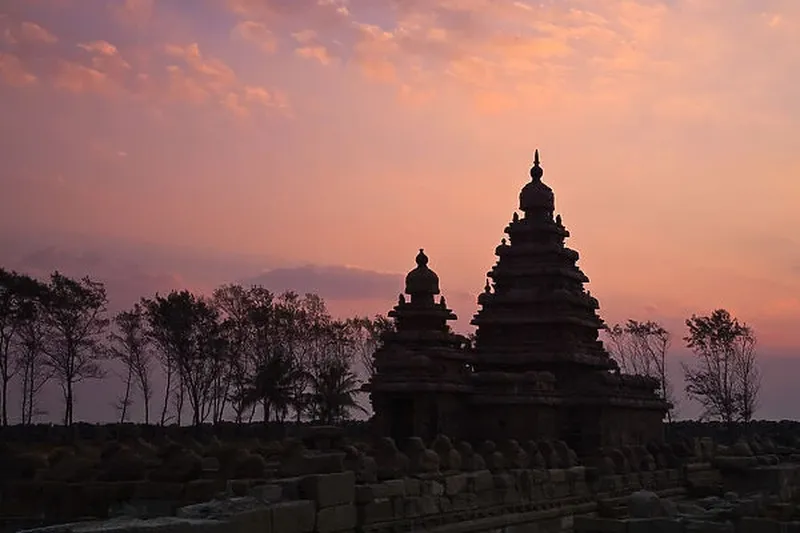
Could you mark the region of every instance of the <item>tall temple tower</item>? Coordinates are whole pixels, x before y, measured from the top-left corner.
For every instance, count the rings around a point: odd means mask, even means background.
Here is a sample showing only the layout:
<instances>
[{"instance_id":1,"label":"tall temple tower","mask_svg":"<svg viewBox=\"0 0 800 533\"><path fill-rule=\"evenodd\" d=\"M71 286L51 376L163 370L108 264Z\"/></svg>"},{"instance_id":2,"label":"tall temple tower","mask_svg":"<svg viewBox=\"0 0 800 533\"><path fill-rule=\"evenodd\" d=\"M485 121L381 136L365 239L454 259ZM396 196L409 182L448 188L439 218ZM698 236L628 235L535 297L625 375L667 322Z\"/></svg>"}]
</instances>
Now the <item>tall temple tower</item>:
<instances>
[{"instance_id":1,"label":"tall temple tower","mask_svg":"<svg viewBox=\"0 0 800 533\"><path fill-rule=\"evenodd\" d=\"M554 216L554 192L542 181L543 173L537 149L530 173L532 179L519 194L519 208L523 215L521 219L515 211L511 223L504 229L510 240L504 239L496 251L498 262L487 275L494 283L487 285L478 301L482 308L471 322L478 327L476 335L477 369L515 372L536 371L550 371L561 381L570 379L578 369L610 370L616 366L597 337L604 322L597 316L598 302L582 286L589 280L576 264L580 254L564 245L569 234L559 215Z\"/></svg>"},{"instance_id":2,"label":"tall temple tower","mask_svg":"<svg viewBox=\"0 0 800 533\"><path fill-rule=\"evenodd\" d=\"M556 437L568 441L573 448L587 453L597 446L658 439L666 404L653 393L657 384L647 378L619 375L617 366L598 339L604 324L597 314L600 305L583 286L589 280L576 264L580 254L564 245L569 234L555 210L554 192L542 181L543 173L537 149L530 173L531 181L523 187L519 197L520 218L516 211L505 231L508 236L495 251L499 261L487 275L490 279L478 301L481 307L471 323L476 326L474 411L481 421L479 432L529 438Z\"/></svg>"},{"instance_id":3,"label":"tall temple tower","mask_svg":"<svg viewBox=\"0 0 800 533\"><path fill-rule=\"evenodd\" d=\"M498 260L490 272L483 292L478 299L480 309L471 323L477 326L475 347L466 347L462 337L451 334L446 321L456 319L442 299L437 305L433 297L439 294L439 277L427 267L428 259L421 250L417 258L417 267L406 276L407 302L403 294L390 316L394 318L398 332L386 335L382 348L375 354L376 374L364 388L370 392L375 413L374 428L380 434L402 439L413 434L428 439L440 432L454 438L481 441L487 439L563 439L581 455L592 455L601 447L643 443L663 439L663 419L669 405L656 394L658 382L651 377L623 375L598 338L604 325L598 314L599 304L583 286L589 280L576 264L579 254L564 245L569 233L556 213L554 193L542 180L543 173L537 149L528 182L519 194L519 214L515 212L496 253Z\"/></svg>"},{"instance_id":4,"label":"tall temple tower","mask_svg":"<svg viewBox=\"0 0 800 533\"><path fill-rule=\"evenodd\" d=\"M437 303L434 297L440 293L438 275L428 267L429 259L421 248L416 258L417 267L408 273L405 280L405 292L410 298L400 295L397 306L387 314L395 321L395 331L385 334L381 348L375 353L375 374L364 388L370 395L374 412L373 424L378 434L392 436L398 443L414 435L430 440L440 433L458 437L463 436L461 422L467 393L471 392L469 381L469 363L473 356L463 348L467 339L451 332L448 322L458 318L447 306L443 295Z\"/></svg>"}]
</instances>

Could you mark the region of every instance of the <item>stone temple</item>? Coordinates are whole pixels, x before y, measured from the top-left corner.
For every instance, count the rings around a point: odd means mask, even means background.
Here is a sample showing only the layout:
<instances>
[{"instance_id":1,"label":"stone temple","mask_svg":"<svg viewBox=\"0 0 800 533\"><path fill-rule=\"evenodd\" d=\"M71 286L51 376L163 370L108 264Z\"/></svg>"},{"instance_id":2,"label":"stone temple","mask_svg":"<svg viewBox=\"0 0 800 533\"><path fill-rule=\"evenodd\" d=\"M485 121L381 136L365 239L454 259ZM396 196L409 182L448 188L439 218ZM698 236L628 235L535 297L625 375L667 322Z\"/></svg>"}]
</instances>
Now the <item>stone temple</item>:
<instances>
[{"instance_id":1,"label":"stone temple","mask_svg":"<svg viewBox=\"0 0 800 533\"><path fill-rule=\"evenodd\" d=\"M457 319L440 294L438 275L428 267L428 258L421 249L416 258L417 267L407 274L405 292L389 315L395 320L396 331L386 335L375 357L375 374L365 388L370 394L374 412L374 431L400 442L411 435L429 440L440 434L469 441L548 439L563 440L580 455L591 454L601 447L644 444L663 440L663 419L669 405L656 394L658 383L652 378L622 374L597 337L604 324L597 314L600 305L583 286L589 280L576 264L579 254L564 245L569 234L555 210L554 191L542 181L543 173L537 149L529 181L519 194L519 210L505 229L507 236L496 249L497 262L490 272L483 292L478 298L480 309L471 322L477 327L474 346L451 331L447 321Z\"/></svg>"}]
</instances>

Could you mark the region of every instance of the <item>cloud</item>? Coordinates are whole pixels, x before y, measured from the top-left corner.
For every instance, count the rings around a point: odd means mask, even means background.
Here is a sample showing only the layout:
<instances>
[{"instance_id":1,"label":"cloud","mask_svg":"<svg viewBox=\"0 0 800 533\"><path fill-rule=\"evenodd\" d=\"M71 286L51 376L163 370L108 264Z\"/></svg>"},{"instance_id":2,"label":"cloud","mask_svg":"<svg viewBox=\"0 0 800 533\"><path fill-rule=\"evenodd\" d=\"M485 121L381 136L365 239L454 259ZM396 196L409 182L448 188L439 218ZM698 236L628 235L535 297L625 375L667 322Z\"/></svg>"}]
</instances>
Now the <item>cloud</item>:
<instances>
[{"instance_id":1,"label":"cloud","mask_svg":"<svg viewBox=\"0 0 800 533\"><path fill-rule=\"evenodd\" d=\"M59 41L58 37L48 30L35 22L27 21L17 21L6 15L7 16L0 16L0 34L5 42L11 45L22 45L39 44L52 45Z\"/></svg>"},{"instance_id":2,"label":"cloud","mask_svg":"<svg viewBox=\"0 0 800 533\"><path fill-rule=\"evenodd\" d=\"M232 36L236 37L257 45L263 52L270 54L275 53L277 49L278 43L277 39L274 33L268 29L266 25L262 23L253 21L245 20L236 24L232 31Z\"/></svg>"},{"instance_id":3,"label":"cloud","mask_svg":"<svg viewBox=\"0 0 800 533\"><path fill-rule=\"evenodd\" d=\"M140 26L150 21L154 12L155 0L116 0L108 5L114 18L121 24L128 25Z\"/></svg>"},{"instance_id":4,"label":"cloud","mask_svg":"<svg viewBox=\"0 0 800 533\"><path fill-rule=\"evenodd\" d=\"M336 59L359 68L371 80L394 85L408 94L408 88L442 98L454 91L466 94L480 109L494 113L521 109L540 110L556 105L581 106L580 112L613 113L631 109L634 102L651 105L653 120L742 121L752 117L783 119L779 111L752 104L778 76L758 56L758 50L775 49L787 61L800 43L782 28L800 15L794 5L785 2L769 13L732 12L721 5L684 0L677 2L613 0L575 0L560 2L539 2L512 0L391 0L381 3L380 10L369 0L336 1L228 0L229 8L244 21L263 24L290 34L296 42L295 55L329 65ZM746 57L759 73L722 84ZM725 23L708 25L711 16ZM760 48L743 43L760 42ZM672 96L662 102L664 93Z\"/></svg>"},{"instance_id":5,"label":"cloud","mask_svg":"<svg viewBox=\"0 0 800 533\"><path fill-rule=\"evenodd\" d=\"M0 79L6 84L17 87L22 87L31 85L37 82L37 78L34 74L27 70L21 61L15 54L0 52Z\"/></svg>"},{"instance_id":6,"label":"cloud","mask_svg":"<svg viewBox=\"0 0 800 533\"><path fill-rule=\"evenodd\" d=\"M336 265L332 266L306 265L307 266L276 268L245 280L243 283L261 285L274 292L293 291L300 293L315 293L326 299L337 300L357 300L386 299L402 290L403 276L399 274L385 273L360 268Z\"/></svg>"},{"instance_id":7,"label":"cloud","mask_svg":"<svg viewBox=\"0 0 800 533\"><path fill-rule=\"evenodd\" d=\"M61 60L58 64L59 66L54 78L54 86L59 89L74 93L88 93L109 94L118 92L121 88L107 73L81 64L76 62Z\"/></svg>"}]
</instances>

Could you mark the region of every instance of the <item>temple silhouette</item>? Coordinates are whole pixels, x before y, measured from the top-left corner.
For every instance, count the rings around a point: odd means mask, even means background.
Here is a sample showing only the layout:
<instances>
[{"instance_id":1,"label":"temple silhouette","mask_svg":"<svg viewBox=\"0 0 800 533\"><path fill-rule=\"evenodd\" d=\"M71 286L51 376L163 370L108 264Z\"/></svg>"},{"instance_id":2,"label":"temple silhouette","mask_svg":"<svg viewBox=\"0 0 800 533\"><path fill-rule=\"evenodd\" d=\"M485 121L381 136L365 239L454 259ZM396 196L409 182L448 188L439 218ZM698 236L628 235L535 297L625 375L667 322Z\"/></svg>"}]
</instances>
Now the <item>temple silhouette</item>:
<instances>
[{"instance_id":1,"label":"temple silhouette","mask_svg":"<svg viewBox=\"0 0 800 533\"><path fill-rule=\"evenodd\" d=\"M448 322L457 319L440 294L439 279L422 249L416 257L417 266L405 277L405 292L389 315L395 319L396 331L384 335L382 347L375 353L375 374L364 387L370 394L375 432L401 441L413 435L429 440L440 434L469 441L512 439L561 439L580 454L590 454L599 447L663 441L663 419L669 405L657 395L658 381L648 377L622 374L598 337L604 323L598 315L599 302L583 287L589 280L576 264L580 254L564 245L570 234L555 211L554 191L542 181L543 173L537 149L528 182L519 194L519 210L505 229L506 236L495 250L498 261L489 273L483 293L477 298L480 308L471 323L477 327L474 347L449 329Z\"/></svg>"}]
</instances>

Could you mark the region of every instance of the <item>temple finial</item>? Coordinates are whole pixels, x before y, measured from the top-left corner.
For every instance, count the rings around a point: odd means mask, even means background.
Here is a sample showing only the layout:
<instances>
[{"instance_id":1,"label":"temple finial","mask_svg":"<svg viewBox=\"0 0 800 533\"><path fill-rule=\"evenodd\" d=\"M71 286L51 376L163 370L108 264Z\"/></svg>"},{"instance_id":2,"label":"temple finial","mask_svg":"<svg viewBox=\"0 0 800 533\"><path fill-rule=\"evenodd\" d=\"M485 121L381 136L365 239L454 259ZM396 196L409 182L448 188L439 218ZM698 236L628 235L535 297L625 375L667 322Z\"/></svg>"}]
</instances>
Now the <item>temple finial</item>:
<instances>
[{"instance_id":1,"label":"temple finial","mask_svg":"<svg viewBox=\"0 0 800 533\"><path fill-rule=\"evenodd\" d=\"M533 166L530 171L530 175L533 180L538 180L542 178L543 174L543 170L540 165L539 152L536 148L534 155L534 159Z\"/></svg>"},{"instance_id":2,"label":"temple finial","mask_svg":"<svg viewBox=\"0 0 800 533\"><path fill-rule=\"evenodd\" d=\"M417 265L421 267L426 266L428 263L428 258L425 254L423 248L420 248L416 260Z\"/></svg>"}]
</instances>

